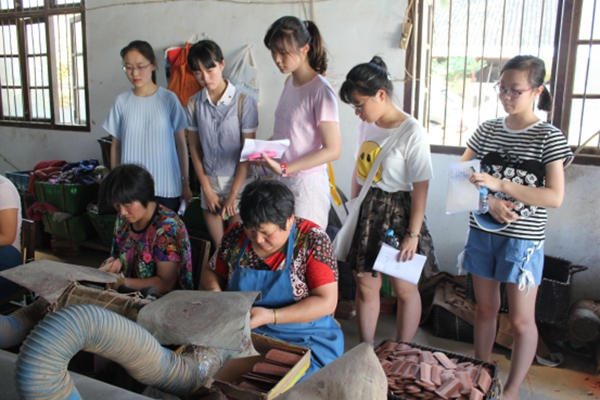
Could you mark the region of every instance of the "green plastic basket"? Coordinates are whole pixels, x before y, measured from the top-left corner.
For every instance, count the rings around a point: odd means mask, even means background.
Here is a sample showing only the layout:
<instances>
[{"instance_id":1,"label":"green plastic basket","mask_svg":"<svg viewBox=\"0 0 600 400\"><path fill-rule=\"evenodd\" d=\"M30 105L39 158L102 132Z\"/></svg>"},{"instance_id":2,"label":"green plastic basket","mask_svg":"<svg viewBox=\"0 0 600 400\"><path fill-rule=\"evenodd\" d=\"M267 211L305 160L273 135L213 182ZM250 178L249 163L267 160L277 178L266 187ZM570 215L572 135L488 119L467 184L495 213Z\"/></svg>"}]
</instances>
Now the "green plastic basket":
<instances>
[{"instance_id":1,"label":"green plastic basket","mask_svg":"<svg viewBox=\"0 0 600 400\"><path fill-rule=\"evenodd\" d=\"M56 207L62 211L75 214L85 213L88 203L96 201L98 194L98 185L68 184L56 184L48 182L44 182L36 181L35 184L38 201L47 203Z\"/></svg>"},{"instance_id":2,"label":"green plastic basket","mask_svg":"<svg viewBox=\"0 0 600 400\"><path fill-rule=\"evenodd\" d=\"M71 217L59 222L53 220L51 214L43 214L43 222L45 231L57 237L66 239L75 242L84 242L96 236L97 234L87 214Z\"/></svg>"},{"instance_id":3,"label":"green plastic basket","mask_svg":"<svg viewBox=\"0 0 600 400\"><path fill-rule=\"evenodd\" d=\"M114 230L117 217L117 214L109 215L98 215L98 209L96 204L90 204L87 208L87 213L103 245L110 248L112 245Z\"/></svg>"}]
</instances>

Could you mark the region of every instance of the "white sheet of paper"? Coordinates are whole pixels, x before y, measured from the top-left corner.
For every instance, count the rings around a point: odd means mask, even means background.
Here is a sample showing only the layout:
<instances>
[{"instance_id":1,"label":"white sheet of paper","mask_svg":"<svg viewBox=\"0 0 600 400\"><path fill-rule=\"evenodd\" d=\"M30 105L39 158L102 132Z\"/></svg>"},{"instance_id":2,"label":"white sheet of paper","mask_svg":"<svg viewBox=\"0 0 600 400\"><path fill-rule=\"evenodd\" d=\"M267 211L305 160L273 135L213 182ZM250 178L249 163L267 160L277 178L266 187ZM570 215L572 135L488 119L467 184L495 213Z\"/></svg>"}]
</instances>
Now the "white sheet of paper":
<instances>
[{"instance_id":1,"label":"white sheet of paper","mask_svg":"<svg viewBox=\"0 0 600 400\"><path fill-rule=\"evenodd\" d=\"M479 209L479 189L473 184L469 180L472 172L471 167L476 171L480 171L480 160L471 160L473 161L451 163L449 166L447 199L446 208L446 214L452 214L462 212L473 211Z\"/></svg>"},{"instance_id":2,"label":"white sheet of paper","mask_svg":"<svg viewBox=\"0 0 600 400\"><path fill-rule=\"evenodd\" d=\"M382 246L374 264L373 269L393 277L407 281L414 284L418 284L421 274L423 268L427 257L420 254L415 254L412 260L401 262L397 262L399 250L385 243Z\"/></svg>"},{"instance_id":3,"label":"white sheet of paper","mask_svg":"<svg viewBox=\"0 0 600 400\"><path fill-rule=\"evenodd\" d=\"M284 153L290 145L290 139L276 140L270 140L272 141L253 139L246 139L244 142L244 146L242 150L240 158L240 162L248 161L248 157L253 154L258 153L263 153L267 151L273 151L278 154L272 158L278 159L282 157Z\"/></svg>"}]
</instances>

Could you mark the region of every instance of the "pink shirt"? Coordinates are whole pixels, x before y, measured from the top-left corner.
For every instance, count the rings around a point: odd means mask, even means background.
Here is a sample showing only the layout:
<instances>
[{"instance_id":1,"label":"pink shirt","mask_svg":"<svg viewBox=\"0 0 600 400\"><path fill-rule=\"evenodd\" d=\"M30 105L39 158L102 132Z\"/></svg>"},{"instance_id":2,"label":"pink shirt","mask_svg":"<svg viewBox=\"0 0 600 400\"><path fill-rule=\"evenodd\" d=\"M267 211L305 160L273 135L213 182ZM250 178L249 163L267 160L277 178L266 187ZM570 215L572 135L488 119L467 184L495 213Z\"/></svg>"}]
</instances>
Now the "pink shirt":
<instances>
[{"instance_id":1,"label":"pink shirt","mask_svg":"<svg viewBox=\"0 0 600 400\"><path fill-rule=\"evenodd\" d=\"M300 87L294 87L292 78L286 82L275 113L274 131L273 140L290 139L290 146L283 155L282 160L287 163L292 162L317 151L322 147L322 141L318 128L319 122L339 122L336 96L332 87L320 74L313 79ZM325 164L295 173L294 176L308 175L325 169Z\"/></svg>"}]
</instances>

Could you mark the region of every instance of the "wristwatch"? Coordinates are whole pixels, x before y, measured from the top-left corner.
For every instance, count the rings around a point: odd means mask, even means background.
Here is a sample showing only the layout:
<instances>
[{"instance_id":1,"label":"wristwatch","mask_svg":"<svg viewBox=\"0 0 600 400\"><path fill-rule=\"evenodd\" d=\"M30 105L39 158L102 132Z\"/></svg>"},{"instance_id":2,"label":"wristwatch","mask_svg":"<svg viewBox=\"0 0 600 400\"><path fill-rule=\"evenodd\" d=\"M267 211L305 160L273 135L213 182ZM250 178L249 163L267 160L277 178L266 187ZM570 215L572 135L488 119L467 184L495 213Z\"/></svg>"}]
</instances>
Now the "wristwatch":
<instances>
[{"instance_id":1,"label":"wristwatch","mask_svg":"<svg viewBox=\"0 0 600 400\"><path fill-rule=\"evenodd\" d=\"M190 181L190 180L189 176L182 176L181 179L183 181Z\"/></svg>"},{"instance_id":2,"label":"wristwatch","mask_svg":"<svg viewBox=\"0 0 600 400\"><path fill-rule=\"evenodd\" d=\"M411 230L407 230L407 234L411 239L418 238L422 235L409 231Z\"/></svg>"}]
</instances>

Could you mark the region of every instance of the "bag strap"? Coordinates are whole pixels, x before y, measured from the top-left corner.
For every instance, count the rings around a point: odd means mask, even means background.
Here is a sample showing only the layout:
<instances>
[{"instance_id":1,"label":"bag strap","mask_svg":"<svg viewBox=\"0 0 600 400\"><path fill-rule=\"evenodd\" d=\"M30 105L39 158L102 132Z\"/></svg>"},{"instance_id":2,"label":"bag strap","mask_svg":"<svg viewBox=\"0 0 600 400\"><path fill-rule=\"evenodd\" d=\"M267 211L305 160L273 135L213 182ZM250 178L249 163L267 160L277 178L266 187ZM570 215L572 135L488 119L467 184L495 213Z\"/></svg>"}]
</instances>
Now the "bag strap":
<instances>
[{"instance_id":1,"label":"bag strap","mask_svg":"<svg viewBox=\"0 0 600 400\"><path fill-rule=\"evenodd\" d=\"M329 162L328 163L329 183L331 195L335 205L338 206L342 205L342 200L338 192L333 169L332 164L333 163Z\"/></svg>"}]
</instances>

